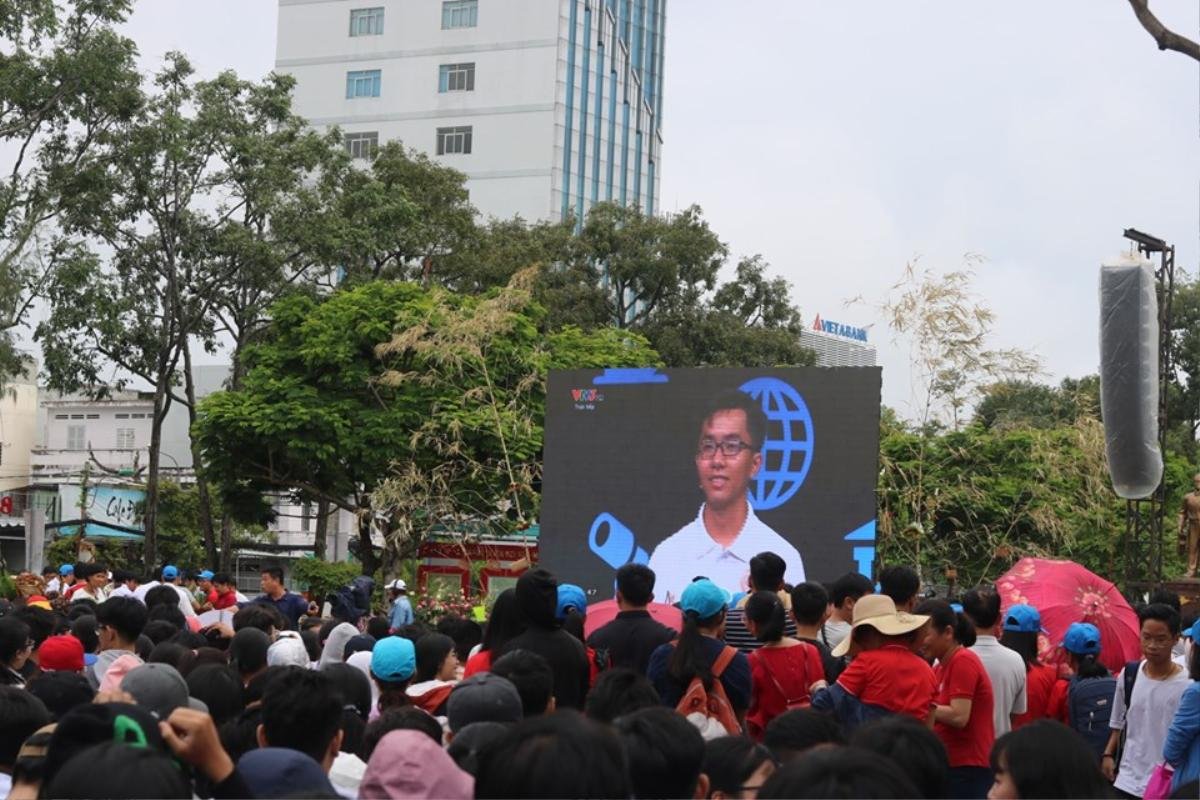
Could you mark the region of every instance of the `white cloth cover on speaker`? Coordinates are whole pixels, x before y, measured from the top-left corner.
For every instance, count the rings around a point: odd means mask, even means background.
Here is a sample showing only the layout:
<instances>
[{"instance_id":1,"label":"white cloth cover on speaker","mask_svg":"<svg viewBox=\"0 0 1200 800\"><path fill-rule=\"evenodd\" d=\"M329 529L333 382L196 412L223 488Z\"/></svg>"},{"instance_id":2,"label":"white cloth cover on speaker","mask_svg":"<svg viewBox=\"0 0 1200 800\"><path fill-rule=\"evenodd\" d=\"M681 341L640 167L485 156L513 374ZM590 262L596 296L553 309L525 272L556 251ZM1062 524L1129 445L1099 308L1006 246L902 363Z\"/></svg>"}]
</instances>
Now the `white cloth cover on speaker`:
<instances>
[{"instance_id":1,"label":"white cloth cover on speaker","mask_svg":"<svg viewBox=\"0 0 1200 800\"><path fill-rule=\"evenodd\" d=\"M1148 498L1157 488L1163 476L1163 462L1158 439L1159 375L1159 331L1155 276L1152 263L1139 255L1127 254L1102 264L1100 280L1101 407L1110 475L1116 495L1125 499Z\"/></svg>"}]
</instances>

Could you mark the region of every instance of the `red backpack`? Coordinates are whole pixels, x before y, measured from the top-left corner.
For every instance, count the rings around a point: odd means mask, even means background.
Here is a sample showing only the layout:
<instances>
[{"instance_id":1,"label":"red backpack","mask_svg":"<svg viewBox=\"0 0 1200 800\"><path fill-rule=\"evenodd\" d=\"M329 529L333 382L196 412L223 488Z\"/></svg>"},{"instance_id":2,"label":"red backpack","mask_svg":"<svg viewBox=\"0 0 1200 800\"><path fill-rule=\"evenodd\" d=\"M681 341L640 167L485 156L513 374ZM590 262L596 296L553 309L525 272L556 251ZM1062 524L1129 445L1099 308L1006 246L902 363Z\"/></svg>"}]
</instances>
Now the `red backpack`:
<instances>
[{"instance_id":1,"label":"red backpack","mask_svg":"<svg viewBox=\"0 0 1200 800\"><path fill-rule=\"evenodd\" d=\"M734 647L726 646L712 664L712 688L707 690L699 676L693 678L676 707L676 711L695 725L706 740L728 735L739 735L742 729L722 684L720 678L738 652Z\"/></svg>"}]
</instances>

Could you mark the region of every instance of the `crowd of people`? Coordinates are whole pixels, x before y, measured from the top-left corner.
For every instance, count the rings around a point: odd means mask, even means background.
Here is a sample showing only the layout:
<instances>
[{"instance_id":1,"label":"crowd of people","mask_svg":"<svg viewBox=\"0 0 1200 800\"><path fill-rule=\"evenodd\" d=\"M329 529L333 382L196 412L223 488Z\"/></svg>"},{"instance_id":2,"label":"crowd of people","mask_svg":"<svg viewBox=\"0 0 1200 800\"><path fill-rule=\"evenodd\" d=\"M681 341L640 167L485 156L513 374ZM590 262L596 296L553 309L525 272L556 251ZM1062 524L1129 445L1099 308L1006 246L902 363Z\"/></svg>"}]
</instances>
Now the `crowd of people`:
<instances>
[{"instance_id":1,"label":"crowd of people","mask_svg":"<svg viewBox=\"0 0 1200 800\"><path fill-rule=\"evenodd\" d=\"M923 596L917 572L901 565L881 570L878 584L852 573L827 586L812 582L787 585L783 558L765 551L749 561L749 591L734 597L705 577L696 578L680 593L677 628L652 615L656 575L645 565L628 564L616 572L617 617L588 633L586 593L537 567L495 598L485 625L451 615L427 626L415 620L404 581L387 584L388 607L355 619L323 618L317 605L285 588L281 570L264 571L258 597L240 595L230 576L164 566L152 581L90 563L47 572L43 593L0 604L0 797L13 798L603 798L966 797L983 798L1200 797L1200 625L1181 616L1179 597L1160 591L1138 608L1142 656L1114 675L1103 665L1101 631L1083 620L1072 625L1046 658L1039 610L1024 604L1005 609L991 586L970 590L954 601Z\"/></svg>"}]
</instances>

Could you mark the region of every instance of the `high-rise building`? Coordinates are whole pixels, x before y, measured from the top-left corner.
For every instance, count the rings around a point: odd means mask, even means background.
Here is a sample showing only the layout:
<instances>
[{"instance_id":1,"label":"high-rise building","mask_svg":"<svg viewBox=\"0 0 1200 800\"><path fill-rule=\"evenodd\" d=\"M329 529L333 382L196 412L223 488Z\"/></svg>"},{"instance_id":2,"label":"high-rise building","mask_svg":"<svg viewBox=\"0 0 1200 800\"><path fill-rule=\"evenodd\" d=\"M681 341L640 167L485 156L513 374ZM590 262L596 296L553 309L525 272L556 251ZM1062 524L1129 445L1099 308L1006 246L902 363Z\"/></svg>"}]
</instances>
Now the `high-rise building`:
<instances>
[{"instance_id":1,"label":"high-rise building","mask_svg":"<svg viewBox=\"0 0 1200 800\"><path fill-rule=\"evenodd\" d=\"M581 216L595 202L616 201L654 213L658 206L666 0L279 0L277 71L296 77L295 110L317 127L340 126L351 154L367 159L379 143L395 139L467 174L471 201L484 215L542 220Z\"/></svg>"}]
</instances>

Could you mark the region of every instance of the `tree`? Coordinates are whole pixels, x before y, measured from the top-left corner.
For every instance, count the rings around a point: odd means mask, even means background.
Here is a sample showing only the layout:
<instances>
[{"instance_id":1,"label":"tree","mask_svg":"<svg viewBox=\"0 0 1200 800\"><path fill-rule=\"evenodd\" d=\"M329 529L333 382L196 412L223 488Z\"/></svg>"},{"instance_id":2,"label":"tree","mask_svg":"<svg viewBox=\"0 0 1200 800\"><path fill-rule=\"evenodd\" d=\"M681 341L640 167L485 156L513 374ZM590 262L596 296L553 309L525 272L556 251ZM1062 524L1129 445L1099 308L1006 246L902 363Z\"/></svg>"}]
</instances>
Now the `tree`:
<instances>
[{"instance_id":1,"label":"tree","mask_svg":"<svg viewBox=\"0 0 1200 800\"><path fill-rule=\"evenodd\" d=\"M1026 380L1003 381L986 387L982 390L982 397L975 409L974 422L987 429L1018 428L1048 429L1073 424L1080 416L1087 415L1099 420L1099 376L1091 375L1079 380L1066 378L1056 388Z\"/></svg>"},{"instance_id":2,"label":"tree","mask_svg":"<svg viewBox=\"0 0 1200 800\"><path fill-rule=\"evenodd\" d=\"M0 384L23 369L12 333L27 322L27 314L50 280L53 226L63 198L90 192L94 176L90 158L104 133L130 119L141 103L133 42L113 30L129 15L130 0L76 0L64 4L48 0L11 0L0 7L0 150L5 153L0 179Z\"/></svg>"},{"instance_id":3,"label":"tree","mask_svg":"<svg viewBox=\"0 0 1200 800\"><path fill-rule=\"evenodd\" d=\"M1183 54L1195 60L1200 62L1200 44L1176 33L1165 27L1149 7L1149 0L1128 0L1139 22L1156 42L1160 50L1172 50Z\"/></svg>"}]
</instances>

